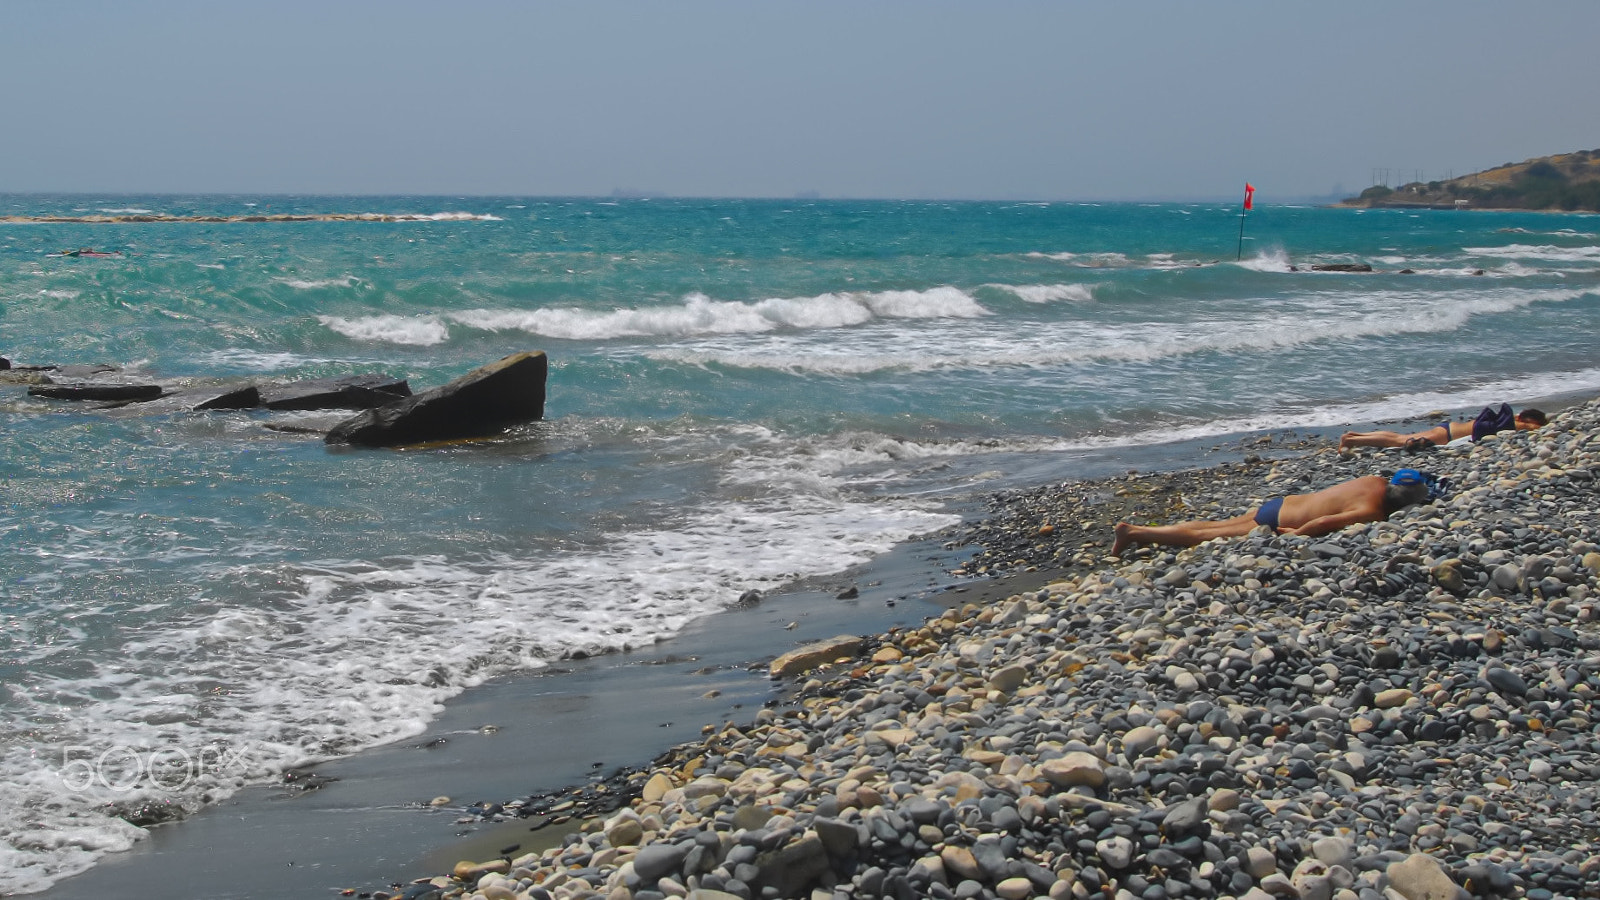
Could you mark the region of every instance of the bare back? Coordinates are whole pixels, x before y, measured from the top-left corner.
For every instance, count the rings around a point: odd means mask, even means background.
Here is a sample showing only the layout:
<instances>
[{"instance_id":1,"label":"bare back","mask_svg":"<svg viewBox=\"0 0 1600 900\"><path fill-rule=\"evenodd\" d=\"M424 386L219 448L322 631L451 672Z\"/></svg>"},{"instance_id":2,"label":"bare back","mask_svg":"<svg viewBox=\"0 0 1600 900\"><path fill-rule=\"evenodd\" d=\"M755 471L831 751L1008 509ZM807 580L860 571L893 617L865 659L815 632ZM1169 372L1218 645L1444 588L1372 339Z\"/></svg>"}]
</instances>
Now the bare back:
<instances>
[{"instance_id":1,"label":"bare back","mask_svg":"<svg viewBox=\"0 0 1600 900\"><path fill-rule=\"evenodd\" d=\"M1383 504L1387 482L1382 476L1365 476L1309 494L1285 496L1278 518L1280 528L1285 530L1298 528L1313 520L1333 516L1348 516L1360 521L1376 521L1384 518Z\"/></svg>"}]
</instances>

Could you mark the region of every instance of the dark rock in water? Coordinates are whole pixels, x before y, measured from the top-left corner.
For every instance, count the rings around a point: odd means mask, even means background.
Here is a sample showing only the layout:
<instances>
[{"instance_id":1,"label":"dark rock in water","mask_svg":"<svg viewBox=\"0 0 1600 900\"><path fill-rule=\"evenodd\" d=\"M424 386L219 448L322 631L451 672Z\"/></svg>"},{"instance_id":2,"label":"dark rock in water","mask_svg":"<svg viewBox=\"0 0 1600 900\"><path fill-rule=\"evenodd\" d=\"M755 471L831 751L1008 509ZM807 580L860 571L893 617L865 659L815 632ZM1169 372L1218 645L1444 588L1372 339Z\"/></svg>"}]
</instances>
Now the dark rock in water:
<instances>
[{"instance_id":1,"label":"dark rock in water","mask_svg":"<svg viewBox=\"0 0 1600 900\"><path fill-rule=\"evenodd\" d=\"M261 405L261 395L259 389L253 385L248 385L243 387L230 390L196 404L192 408L199 411L212 410L250 409Z\"/></svg>"},{"instance_id":2,"label":"dark rock in water","mask_svg":"<svg viewBox=\"0 0 1600 900\"><path fill-rule=\"evenodd\" d=\"M175 802L145 799L131 802L110 804L105 811L109 814L140 827L148 827L182 819L185 814L181 806Z\"/></svg>"},{"instance_id":3,"label":"dark rock in water","mask_svg":"<svg viewBox=\"0 0 1600 900\"><path fill-rule=\"evenodd\" d=\"M162 386L150 384L93 383L82 383L33 385L28 388L29 395L52 399L132 402L159 399L163 393Z\"/></svg>"},{"instance_id":4,"label":"dark rock in water","mask_svg":"<svg viewBox=\"0 0 1600 900\"><path fill-rule=\"evenodd\" d=\"M9 370L11 367L11 363L9 359L0 356L0 370Z\"/></svg>"},{"instance_id":5,"label":"dark rock in water","mask_svg":"<svg viewBox=\"0 0 1600 900\"><path fill-rule=\"evenodd\" d=\"M542 351L515 354L475 370L447 384L394 403L362 413L335 426L326 437L327 443L379 447L486 436L515 424L542 419L548 363Z\"/></svg>"},{"instance_id":6,"label":"dark rock in water","mask_svg":"<svg viewBox=\"0 0 1600 900\"><path fill-rule=\"evenodd\" d=\"M1310 267L1311 271L1365 273L1374 271L1369 264L1336 263L1334 264L1317 264Z\"/></svg>"},{"instance_id":7,"label":"dark rock in water","mask_svg":"<svg viewBox=\"0 0 1600 900\"><path fill-rule=\"evenodd\" d=\"M288 771L283 774L282 781L285 787L292 793L303 793L315 791L330 783L337 781L337 778L302 769Z\"/></svg>"},{"instance_id":8,"label":"dark rock in water","mask_svg":"<svg viewBox=\"0 0 1600 900\"><path fill-rule=\"evenodd\" d=\"M372 409L412 396L407 381L379 374L365 374L338 378L305 380L264 388L260 393L262 404L269 409L284 411L337 409Z\"/></svg>"},{"instance_id":9,"label":"dark rock in water","mask_svg":"<svg viewBox=\"0 0 1600 900\"><path fill-rule=\"evenodd\" d=\"M193 385L165 391L159 399L141 401L136 412L141 415L167 415L195 411L220 411L253 409L260 406L260 392L255 385L234 383L227 385ZM264 427L273 428L275 423L263 423ZM314 433L321 434L323 429L316 429Z\"/></svg>"},{"instance_id":10,"label":"dark rock in water","mask_svg":"<svg viewBox=\"0 0 1600 900\"><path fill-rule=\"evenodd\" d=\"M119 371L116 367L103 364L92 364L88 365L40 366L31 368L44 371L52 371L58 376L65 379L85 379L100 375Z\"/></svg>"}]
</instances>

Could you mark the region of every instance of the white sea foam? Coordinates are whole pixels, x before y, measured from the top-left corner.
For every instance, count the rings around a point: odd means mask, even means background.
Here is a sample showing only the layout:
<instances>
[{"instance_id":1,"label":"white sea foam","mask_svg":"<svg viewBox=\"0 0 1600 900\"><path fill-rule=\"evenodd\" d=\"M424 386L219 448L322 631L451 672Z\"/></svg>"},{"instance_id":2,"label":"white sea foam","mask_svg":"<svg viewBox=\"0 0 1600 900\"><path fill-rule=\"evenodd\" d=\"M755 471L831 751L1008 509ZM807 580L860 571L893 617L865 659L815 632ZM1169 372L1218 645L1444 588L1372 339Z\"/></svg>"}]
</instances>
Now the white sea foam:
<instances>
[{"instance_id":1,"label":"white sea foam","mask_svg":"<svg viewBox=\"0 0 1600 900\"><path fill-rule=\"evenodd\" d=\"M1279 247L1265 249L1256 254L1234 262L1238 266L1255 271L1280 273L1291 271L1292 263L1286 250Z\"/></svg>"},{"instance_id":2,"label":"white sea foam","mask_svg":"<svg viewBox=\"0 0 1600 900\"><path fill-rule=\"evenodd\" d=\"M1127 433L1056 440L1045 439L949 445L924 449L931 456L947 450L951 455L1026 452L1070 452L1104 450L1119 447L1147 447L1259 431L1336 427L1356 423L1414 419L1442 409L1474 410L1488 402L1573 393L1600 392L1600 367L1573 372L1543 373L1518 378L1487 381L1462 386L1452 391L1424 391L1370 401L1330 405L1308 410L1270 409L1254 415L1233 415L1220 419L1177 426L1166 424Z\"/></svg>"},{"instance_id":3,"label":"white sea foam","mask_svg":"<svg viewBox=\"0 0 1600 900\"><path fill-rule=\"evenodd\" d=\"M1258 431L1336 427L1356 423L1416 419L1443 409L1475 410L1486 403L1546 396L1600 393L1600 367L1570 372L1539 373L1515 378L1477 381L1448 391L1422 391L1368 401L1325 405L1312 409L1269 409L1254 415L1233 414L1223 418L1184 425L1163 424L1130 432L1065 438L1025 438L1004 440L921 442L899 440L880 435L860 435L854 450L836 450L841 460L852 465L868 465L876 459L886 456L901 460L933 459L1021 453L1067 453L1104 450L1119 447L1146 447Z\"/></svg>"},{"instance_id":4,"label":"white sea foam","mask_svg":"<svg viewBox=\"0 0 1600 900\"><path fill-rule=\"evenodd\" d=\"M1489 274L1507 277L1525 277L1539 275L1548 273L1560 275L1565 273L1558 270L1552 273L1551 270L1534 268L1512 261L1489 272Z\"/></svg>"},{"instance_id":5,"label":"white sea foam","mask_svg":"<svg viewBox=\"0 0 1600 900\"><path fill-rule=\"evenodd\" d=\"M71 300L76 299L81 295L80 291L68 289L44 289L39 291L39 296L51 299Z\"/></svg>"},{"instance_id":6,"label":"white sea foam","mask_svg":"<svg viewBox=\"0 0 1600 900\"><path fill-rule=\"evenodd\" d=\"M412 218L420 220L437 221L504 221L501 217L490 214L477 214L462 212L442 212L431 214L421 214L401 218Z\"/></svg>"},{"instance_id":7,"label":"white sea foam","mask_svg":"<svg viewBox=\"0 0 1600 900\"><path fill-rule=\"evenodd\" d=\"M1043 259L1070 264L1077 267L1100 269L1159 269L1190 268L1204 264L1199 260L1191 258L1179 258L1176 254L1163 252L1151 253L1138 258L1117 252L1078 253L1072 252L1042 252L1034 251L1023 255L1028 258Z\"/></svg>"},{"instance_id":8,"label":"white sea foam","mask_svg":"<svg viewBox=\"0 0 1600 900\"><path fill-rule=\"evenodd\" d=\"M129 208L99 208L97 212L108 215L155 215L154 211L149 209L128 207Z\"/></svg>"},{"instance_id":9,"label":"white sea foam","mask_svg":"<svg viewBox=\"0 0 1600 900\"><path fill-rule=\"evenodd\" d=\"M1421 275L1447 277L1487 277L1491 272L1474 266L1454 267L1425 267L1413 265L1412 270L1413 274Z\"/></svg>"},{"instance_id":10,"label":"white sea foam","mask_svg":"<svg viewBox=\"0 0 1600 900\"><path fill-rule=\"evenodd\" d=\"M791 334L770 336L757 345L731 338L700 340L647 351L652 358L692 363L838 375L858 375L881 371L923 371L1009 367L1035 368L1109 362L1151 362L1202 353L1244 351L1255 353L1325 342L1404 334L1451 332L1478 316L1508 312L1539 302L1566 302L1586 295L1586 291L1496 288L1463 299L1434 292L1311 293L1291 303L1251 309L1247 318L1196 319L1168 325L1157 322L1116 323L1079 320L1034 323L1025 333L1017 333L1013 325L999 321L992 330L977 323L963 323L959 329L927 329L915 333L861 329L838 335Z\"/></svg>"},{"instance_id":11,"label":"white sea foam","mask_svg":"<svg viewBox=\"0 0 1600 900\"><path fill-rule=\"evenodd\" d=\"M1551 245L1514 244L1501 247L1463 247L1463 252L1476 256L1516 259L1542 260L1560 262L1600 263L1600 246L1562 247Z\"/></svg>"},{"instance_id":12,"label":"white sea foam","mask_svg":"<svg viewBox=\"0 0 1600 900\"><path fill-rule=\"evenodd\" d=\"M1025 255L1034 258L1042 258L1088 268L1129 268L1139 265L1122 252L1106 252L1078 253L1061 251L1063 252L1031 252Z\"/></svg>"},{"instance_id":13,"label":"white sea foam","mask_svg":"<svg viewBox=\"0 0 1600 900\"><path fill-rule=\"evenodd\" d=\"M1147 267L1161 270L1198 267L1206 264L1196 259L1190 258L1179 258L1176 254L1168 253L1152 253L1147 256Z\"/></svg>"},{"instance_id":14,"label":"white sea foam","mask_svg":"<svg viewBox=\"0 0 1600 900\"><path fill-rule=\"evenodd\" d=\"M1353 423L1414 419L1442 409L1474 410L1489 402L1515 401L1521 398L1600 392L1600 367L1571 372L1548 372L1506 379L1488 379L1467 384L1448 391L1421 391L1369 401L1323 406L1313 410L1272 412L1264 415L1236 417L1227 421L1163 430L1172 441L1245 431L1338 426Z\"/></svg>"},{"instance_id":15,"label":"white sea foam","mask_svg":"<svg viewBox=\"0 0 1600 900\"><path fill-rule=\"evenodd\" d=\"M1498 229L1499 233L1557 237L1592 240L1600 236L1591 232L1581 232L1574 229L1559 229L1552 231L1537 231L1520 227L1508 227Z\"/></svg>"},{"instance_id":16,"label":"white sea foam","mask_svg":"<svg viewBox=\"0 0 1600 900\"><path fill-rule=\"evenodd\" d=\"M449 338L449 328L435 315L410 316L384 315L356 318L317 316L318 321L335 332L355 340L417 346L429 346L442 343Z\"/></svg>"},{"instance_id":17,"label":"white sea foam","mask_svg":"<svg viewBox=\"0 0 1600 900\"><path fill-rule=\"evenodd\" d=\"M1083 284L1052 284L1050 285L992 285L997 289L1007 291L1028 302L1041 304L1059 301L1088 302L1093 300L1093 286Z\"/></svg>"},{"instance_id":18,"label":"white sea foam","mask_svg":"<svg viewBox=\"0 0 1600 900\"><path fill-rule=\"evenodd\" d=\"M310 290L334 287L351 287L362 283L362 279L352 275L345 275L337 278L310 279L281 278L275 280L292 288L304 290Z\"/></svg>"},{"instance_id":19,"label":"white sea foam","mask_svg":"<svg viewBox=\"0 0 1600 900\"><path fill-rule=\"evenodd\" d=\"M884 318L974 318L989 314L972 296L950 286L922 291L853 292L825 294L806 298L774 298L751 303L713 300L699 293L676 305L605 311L570 308L552 308L526 311L478 309L449 314L450 321L485 330L519 330L554 338L592 340L629 337L682 336L765 333L781 329L832 329L853 326Z\"/></svg>"},{"instance_id":20,"label":"white sea foam","mask_svg":"<svg viewBox=\"0 0 1600 900\"><path fill-rule=\"evenodd\" d=\"M267 351L250 349L230 348L230 349L210 351L200 355L200 359L208 364L219 368L261 372L276 372L289 371L300 367L322 363L327 360L306 357L286 351Z\"/></svg>"},{"instance_id":21,"label":"white sea foam","mask_svg":"<svg viewBox=\"0 0 1600 900\"><path fill-rule=\"evenodd\" d=\"M106 814L107 803L172 802L190 811L292 767L417 734L448 697L498 674L540 667L565 654L602 652L652 643L754 588L771 588L800 577L829 574L866 561L905 540L957 522L957 517L905 501L864 500L842 492L837 473L844 465L894 458L889 446L848 446L834 453L824 440L797 454L793 439L758 428L741 428L725 481L740 497L686 510L675 524L616 535L599 546L459 559L350 560L271 570L249 563L218 573L217 582L261 582L282 587L249 606L207 598L202 580L188 622L132 635L113 656L60 673L42 664L49 645L28 647L34 677L11 691L0 764L0 891L34 890L89 865L103 853L126 848L141 832ZM113 566L124 545L115 536L84 530L74 551ZM73 615L93 618L96 609L80 604ZM150 774L156 760L166 764L159 779Z\"/></svg>"},{"instance_id":22,"label":"white sea foam","mask_svg":"<svg viewBox=\"0 0 1600 900\"><path fill-rule=\"evenodd\" d=\"M482 214L454 211L433 213L382 213L374 212L351 214L347 218L358 220L415 222L481 221L504 221L501 217L490 214Z\"/></svg>"}]
</instances>

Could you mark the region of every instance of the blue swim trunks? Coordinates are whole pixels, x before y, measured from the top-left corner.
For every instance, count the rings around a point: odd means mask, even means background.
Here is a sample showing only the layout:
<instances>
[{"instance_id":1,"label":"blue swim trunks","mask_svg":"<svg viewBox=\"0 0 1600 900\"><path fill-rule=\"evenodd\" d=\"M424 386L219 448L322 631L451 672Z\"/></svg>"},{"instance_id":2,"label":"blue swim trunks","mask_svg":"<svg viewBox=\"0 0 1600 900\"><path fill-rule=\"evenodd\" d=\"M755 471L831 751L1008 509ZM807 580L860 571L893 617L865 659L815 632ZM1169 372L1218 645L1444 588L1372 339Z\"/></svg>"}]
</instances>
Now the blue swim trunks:
<instances>
[{"instance_id":1,"label":"blue swim trunks","mask_svg":"<svg viewBox=\"0 0 1600 900\"><path fill-rule=\"evenodd\" d=\"M1279 517L1284 498L1279 497L1266 501L1258 509L1253 520L1259 525L1264 525L1277 532L1279 528Z\"/></svg>"}]
</instances>

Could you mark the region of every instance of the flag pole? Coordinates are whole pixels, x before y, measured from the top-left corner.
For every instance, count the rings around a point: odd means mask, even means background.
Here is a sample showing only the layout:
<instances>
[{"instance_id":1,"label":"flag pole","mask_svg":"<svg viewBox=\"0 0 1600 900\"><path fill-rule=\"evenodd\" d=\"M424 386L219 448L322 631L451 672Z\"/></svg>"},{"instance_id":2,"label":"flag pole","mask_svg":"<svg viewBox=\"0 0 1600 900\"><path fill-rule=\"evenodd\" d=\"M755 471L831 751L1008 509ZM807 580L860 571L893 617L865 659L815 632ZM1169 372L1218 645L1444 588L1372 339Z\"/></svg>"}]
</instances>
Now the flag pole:
<instances>
[{"instance_id":1,"label":"flag pole","mask_svg":"<svg viewBox=\"0 0 1600 900\"><path fill-rule=\"evenodd\" d=\"M1242 260L1242 243L1244 232L1245 221L1248 211L1252 209L1254 187L1247 182L1245 186L1245 191L1240 218L1240 226L1238 244L1238 250L1235 261Z\"/></svg>"}]
</instances>

